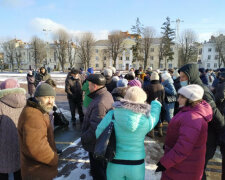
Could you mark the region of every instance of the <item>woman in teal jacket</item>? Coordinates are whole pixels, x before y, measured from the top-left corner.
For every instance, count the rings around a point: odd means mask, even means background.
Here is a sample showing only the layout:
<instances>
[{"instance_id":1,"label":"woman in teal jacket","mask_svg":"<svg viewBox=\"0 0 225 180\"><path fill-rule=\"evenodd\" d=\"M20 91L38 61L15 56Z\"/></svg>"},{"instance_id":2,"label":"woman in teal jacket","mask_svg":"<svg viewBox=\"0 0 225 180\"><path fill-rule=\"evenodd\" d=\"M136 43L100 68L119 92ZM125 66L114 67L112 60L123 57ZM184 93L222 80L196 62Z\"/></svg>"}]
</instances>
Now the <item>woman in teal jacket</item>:
<instances>
[{"instance_id":1,"label":"woman in teal jacket","mask_svg":"<svg viewBox=\"0 0 225 180\"><path fill-rule=\"evenodd\" d=\"M116 154L113 161L109 162L107 166L107 180L144 180L145 176L145 162L144 164L145 153L144 140L147 133L152 129L153 129L158 122L161 109L161 103L156 100L151 102L151 110L149 105L145 103L147 97L145 92L140 88L135 86L128 89L123 101L122 100L114 103L114 110L109 111L98 126L96 132L96 138L98 138L103 131L109 124L112 120L113 115L114 113L114 123L116 138Z\"/></svg>"}]
</instances>

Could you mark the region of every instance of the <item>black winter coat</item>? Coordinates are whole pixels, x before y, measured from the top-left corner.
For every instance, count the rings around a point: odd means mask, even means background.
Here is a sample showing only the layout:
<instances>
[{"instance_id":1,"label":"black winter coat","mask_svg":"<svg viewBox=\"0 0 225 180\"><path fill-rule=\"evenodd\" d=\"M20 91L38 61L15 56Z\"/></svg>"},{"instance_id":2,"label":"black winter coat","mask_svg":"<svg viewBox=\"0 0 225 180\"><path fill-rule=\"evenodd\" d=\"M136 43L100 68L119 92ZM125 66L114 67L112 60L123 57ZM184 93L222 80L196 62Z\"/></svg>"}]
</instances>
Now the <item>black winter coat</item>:
<instances>
[{"instance_id":1,"label":"black winter coat","mask_svg":"<svg viewBox=\"0 0 225 180\"><path fill-rule=\"evenodd\" d=\"M105 77L106 79L106 84L105 85L107 89L110 93L114 90L113 89L117 87L117 82L116 82L112 80L112 77Z\"/></svg>"},{"instance_id":2,"label":"black winter coat","mask_svg":"<svg viewBox=\"0 0 225 180\"><path fill-rule=\"evenodd\" d=\"M82 101L82 83L80 79L78 78L79 79L74 79L74 78L70 76L70 77L67 78L65 82L65 92L67 93L67 97L68 99L72 99L80 101Z\"/></svg>"},{"instance_id":3,"label":"black winter coat","mask_svg":"<svg viewBox=\"0 0 225 180\"><path fill-rule=\"evenodd\" d=\"M107 90L105 87L102 88L88 95L92 100L88 107L87 111L85 115L82 128L81 139L82 144L84 149L89 152L94 152L94 148L96 143L96 139L95 132L97 128L98 125L104 117L109 110L111 109L114 102L112 96Z\"/></svg>"},{"instance_id":4,"label":"black winter coat","mask_svg":"<svg viewBox=\"0 0 225 180\"><path fill-rule=\"evenodd\" d=\"M198 69L197 64L187 64L185 65L179 69L179 72L183 72L187 75L189 80L189 84L197 84L204 88L204 92L203 99L210 104L213 110L213 119L212 121L208 123L208 131L213 131L216 133L222 132L221 131L224 126L224 118L220 111L219 110L216 105L214 96L207 86L203 85L203 84L199 76L199 72Z\"/></svg>"}]
</instances>

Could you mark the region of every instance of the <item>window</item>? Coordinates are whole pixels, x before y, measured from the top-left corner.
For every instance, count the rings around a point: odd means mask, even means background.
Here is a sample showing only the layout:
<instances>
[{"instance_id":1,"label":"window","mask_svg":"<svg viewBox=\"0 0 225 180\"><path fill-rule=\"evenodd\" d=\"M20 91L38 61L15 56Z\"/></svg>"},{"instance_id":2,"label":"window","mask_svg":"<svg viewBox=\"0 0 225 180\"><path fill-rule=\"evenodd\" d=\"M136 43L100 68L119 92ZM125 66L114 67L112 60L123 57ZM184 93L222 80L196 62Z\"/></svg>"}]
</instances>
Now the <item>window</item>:
<instances>
[{"instance_id":1,"label":"window","mask_svg":"<svg viewBox=\"0 0 225 180\"><path fill-rule=\"evenodd\" d=\"M217 63L214 63L214 68L217 68Z\"/></svg>"},{"instance_id":2,"label":"window","mask_svg":"<svg viewBox=\"0 0 225 180\"><path fill-rule=\"evenodd\" d=\"M167 67L172 68L172 64L168 64L170 65Z\"/></svg>"},{"instance_id":3,"label":"window","mask_svg":"<svg viewBox=\"0 0 225 180\"><path fill-rule=\"evenodd\" d=\"M122 69L122 64L119 64L119 69Z\"/></svg>"},{"instance_id":4,"label":"window","mask_svg":"<svg viewBox=\"0 0 225 180\"><path fill-rule=\"evenodd\" d=\"M202 49L203 48L199 49L199 55L203 54L202 53Z\"/></svg>"},{"instance_id":5,"label":"window","mask_svg":"<svg viewBox=\"0 0 225 180\"><path fill-rule=\"evenodd\" d=\"M215 60L219 59L219 55L215 55Z\"/></svg>"},{"instance_id":6,"label":"window","mask_svg":"<svg viewBox=\"0 0 225 180\"><path fill-rule=\"evenodd\" d=\"M129 60L129 57L126 57L126 60Z\"/></svg>"},{"instance_id":7,"label":"window","mask_svg":"<svg viewBox=\"0 0 225 180\"><path fill-rule=\"evenodd\" d=\"M25 56L25 52L24 51L23 56Z\"/></svg>"},{"instance_id":8,"label":"window","mask_svg":"<svg viewBox=\"0 0 225 180\"><path fill-rule=\"evenodd\" d=\"M154 68L153 64L150 64L150 67Z\"/></svg>"},{"instance_id":9,"label":"window","mask_svg":"<svg viewBox=\"0 0 225 180\"><path fill-rule=\"evenodd\" d=\"M104 62L103 67L106 67L106 64Z\"/></svg>"},{"instance_id":10,"label":"window","mask_svg":"<svg viewBox=\"0 0 225 180\"><path fill-rule=\"evenodd\" d=\"M150 56L150 60L154 60L154 56Z\"/></svg>"},{"instance_id":11,"label":"window","mask_svg":"<svg viewBox=\"0 0 225 180\"><path fill-rule=\"evenodd\" d=\"M170 48L171 51L173 51L173 48Z\"/></svg>"},{"instance_id":12,"label":"window","mask_svg":"<svg viewBox=\"0 0 225 180\"><path fill-rule=\"evenodd\" d=\"M219 49L217 48L216 47L215 52L219 52Z\"/></svg>"},{"instance_id":13,"label":"window","mask_svg":"<svg viewBox=\"0 0 225 180\"><path fill-rule=\"evenodd\" d=\"M107 59L105 55L104 58L105 61Z\"/></svg>"},{"instance_id":14,"label":"window","mask_svg":"<svg viewBox=\"0 0 225 180\"><path fill-rule=\"evenodd\" d=\"M154 48L152 48L151 47L150 52L154 52Z\"/></svg>"},{"instance_id":15,"label":"window","mask_svg":"<svg viewBox=\"0 0 225 180\"><path fill-rule=\"evenodd\" d=\"M96 56L96 60L99 60L99 58L100 57Z\"/></svg>"},{"instance_id":16,"label":"window","mask_svg":"<svg viewBox=\"0 0 225 180\"><path fill-rule=\"evenodd\" d=\"M96 64L95 67L98 68L99 66L99 64Z\"/></svg>"},{"instance_id":17,"label":"window","mask_svg":"<svg viewBox=\"0 0 225 180\"><path fill-rule=\"evenodd\" d=\"M160 69L164 68L163 67L163 64L160 64Z\"/></svg>"},{"instance_id":18,"label":"window","mask_svg":"<svg viewBox=\"0 0 225 180\"><path fill-rule=\"evenodd\" d=\"M123 57L120 57L120 60L123 60Z\"/></svg>"},{"instance_id":19,"label":"window","mask_svg":"<svg viewBox=\"0 0 225 180\"><path fill-rule=\"evenodd\" d=\"M208 60L212 59L211 58L211 55L208 55Z\"/></svg>"},{"instance_id":20,"label":"window","mask_svg":"<svg viewBox=\"0 0 225 180\"><path fill-rule=\"evenodd\" d=\"M98 53L98 49L95 50L96 54Z\"/></svg>"},{"instance_id":21,"label":"window","mask_svg":"<svg viewBox=\"0 0 225 180\"><path fill-rule=\"evenodd\" d=\"M207 63L207 68L210 68L210 63Z\"/></svg>"},{"instance_id":22,"label":"window","mask_svg":"<svg viewBox=\"0 0 225 180\"><path fill-rule=\"evenodd\" d=\"M212 50L212 48L208 48L208 52L211 52Z\"/></svg>"}]
</instances>

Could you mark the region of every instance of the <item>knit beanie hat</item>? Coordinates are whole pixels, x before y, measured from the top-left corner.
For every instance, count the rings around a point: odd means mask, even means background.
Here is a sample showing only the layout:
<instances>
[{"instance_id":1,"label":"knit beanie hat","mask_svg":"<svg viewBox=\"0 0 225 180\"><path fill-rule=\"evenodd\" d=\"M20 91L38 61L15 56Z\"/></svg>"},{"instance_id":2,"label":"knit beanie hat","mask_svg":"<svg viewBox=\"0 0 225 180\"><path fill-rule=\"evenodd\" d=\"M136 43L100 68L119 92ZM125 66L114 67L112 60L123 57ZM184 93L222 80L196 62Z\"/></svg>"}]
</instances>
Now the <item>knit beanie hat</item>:
<instances>
[{"instance_id":1,"label":"knit beanie hat","mask_svg":"<svg viewBox=\"0 0 225 180\"><path fill-rule=\"evenodd\" d=\"M1 83L0 88L1 89L15 88L19 88L20 86L20 85L16 79L7 79Z\"/></svg>"},{"instance_id":2,"label":"knit beanie hat","mask_svg":"<svg viewBox=\"0 0 225 180\"><path fill-rule=\"evenodd\" d=\"M162 79L166 81L167 80L172 77L171 76L168 72L166 72L161 75Z\"/></svg>"},{"instance_id":3,"label":"knit beanie hat","mask_svg":"<svg viewBox=\"0 0 225 180\"><path fill-rule=\"evenodd\" d=\"M155 80L159 80L159 76L157 72L153 72L150 77L151 81Z\"/></svg>"},{"instance_id":4,"label":"knit beanie hat","mask_svg":"<svg viewBox=\"0 0 225 180\"><path fill-rule=\"evenodd\" d=\"M192 85L185 86L181 88L178 90L178 94L180 94L187 98L188 99L192 101L194 101L201 100L203 97L204 92L203 88L199 85L195 84L190 84Z\"/></svg>"},{"instance_id":5,"label":"knit beanie hat","mask_svg":"<svg viewBox=\"0 0 225 180\"><path fill-rule=\"evenodd\" d=\"M128 83L127 79L120 79L117 83L117 87L127 87Z\"/></svg>"},{"instance_id":6,"label":"knit beanie hat","mask_svg":"<svg viewBox=\"0 0 225 180\"><path fill-rule=\"evenodd\" d=\"M144 103L146 101L147 97L147 96L143 89L139 87L135 86L134 87L130 87L127 91L125 95L124 99L130 101L137 103Z\"/></svg>"},{"instance_id":7,"label":"knit beanie hat","mask_svg":"<svg viewBox=\"0 0 225 180\"><path fill-rule=\"evenodd\" d=\"M32 71L30 71L32 70L28 71L28 73L31 77L33 75Z\"/></svg>"},{"instance_id":8,"label":"knit beanie hat","mask_svg":"<svg viewBox=\"0 0 225 180\"><path fill-rule=\"evenodd\" d=\"M119 77L117 76L113 76L112 81L116 82L119 81Z\"/></svg>"},{"instance_id":9,"label":"knit beanie hat","mask_svg":"<svg viewBox=\"0 0 225 180\"><path fill-rule=\"evenodd\" d=\"M141 88L142 86L141 82L140 81L135 79L136 80L132 80L128 82L128 85L132 87L133 86L137 86Z\"/></svg>"},{"instance_id":10,"label":"knit beanie hat","mask_svg":"<svg viewBox=\"0 0 225 180\"><path fill-rule=\"evenodd\" d=\"M38 86L37 87L35 92L34 97L51 96L56 96L55 90L50 85L46 83L43 83Z\"/></svg>"},{"instance_id":11,"label":"knit beanie hat","mask_svg":"<svg viewBox=\"0 0 225 180\"><path fill-rule=\"evenodd\" d=\"M95 73L94 72L93 68L91 66L90 69L89 67L87 71L91 74Z\"/></svg>"},{"instance_id":12,"label":"knit beanie hat","mask_svg":"<svg viewBox=\"0 0 225 180\"><path fill-rule=\"evenodd\" d=\"M105 69L104 72L104 76L107 77L112 77L112 70L110 69Z\"/></svg>"}]
</instances>

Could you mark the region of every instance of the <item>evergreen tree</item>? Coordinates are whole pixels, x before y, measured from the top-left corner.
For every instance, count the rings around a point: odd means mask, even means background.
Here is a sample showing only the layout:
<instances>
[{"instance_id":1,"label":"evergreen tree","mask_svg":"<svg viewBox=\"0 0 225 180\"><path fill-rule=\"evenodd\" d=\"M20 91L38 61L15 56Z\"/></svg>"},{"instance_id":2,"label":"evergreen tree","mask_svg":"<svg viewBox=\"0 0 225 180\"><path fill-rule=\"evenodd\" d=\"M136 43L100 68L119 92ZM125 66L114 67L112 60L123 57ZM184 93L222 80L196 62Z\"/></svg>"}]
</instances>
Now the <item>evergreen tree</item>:
<instances>
[{"instance_id":1,"label":"evergreen tree","mask_svg":"<svg viewBox=\"0 0 225 180\"><path fill-rule=\"evenodd\" d=\"M171 25L170 23L170 19L168 16L166 19L166 22L164 22L162 27L160 28L164 31L160 32L162 33L162 53L164 60L165 64L165 68L167 68L167 63L168 61L172 61L173 59L174 52L173 51L171 48L174 43L173 41L175 37L175 33L174 29L173 29L169 26Z\"/></svg>"},{"instance_id":2,"label":"evergreen tree","mask_svg":"<svg viewBox=\"0 0 225 180\"><path fill-rule=\"evenodd\" d=\"M142 41L141 37L143 32L143 28L144 30L143 26L140 21L138 17L136 20L136 25L133 25L131 29L134 34L136 35L135 38L135 44L132 48L133 58L133 62L135 61L137 62L144 59L143 58L141 55L142 48L141 45Z\"/></svg>"}]
</instances>

